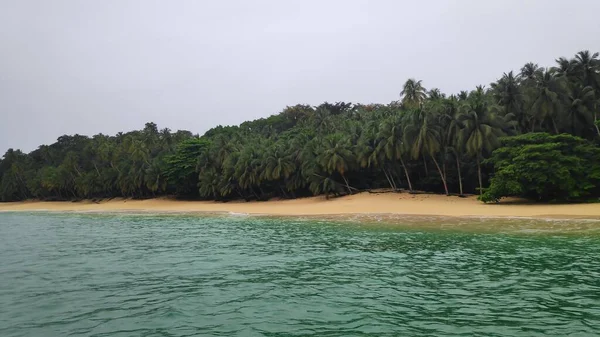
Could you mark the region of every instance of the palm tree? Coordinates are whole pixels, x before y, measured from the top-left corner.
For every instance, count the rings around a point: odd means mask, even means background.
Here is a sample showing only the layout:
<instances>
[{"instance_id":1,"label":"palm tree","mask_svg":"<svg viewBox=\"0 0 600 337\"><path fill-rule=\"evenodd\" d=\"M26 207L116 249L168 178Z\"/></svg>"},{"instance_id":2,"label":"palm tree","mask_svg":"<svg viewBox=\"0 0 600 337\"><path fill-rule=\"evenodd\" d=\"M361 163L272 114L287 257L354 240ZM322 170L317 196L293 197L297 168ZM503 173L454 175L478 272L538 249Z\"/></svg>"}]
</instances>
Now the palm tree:
<instances>
[{"instance_id":1,"label":"palm tree","mask_svg":"<svg viewBox=\"0 0 600 337\"><path fill-rule=\"evenodd\" d=\"M598 52L591 54L588 50L584 50L577 53L573 62L573 67L574 71L577 75L583 82L584 86L591 86L595 90L600 90L600 65L599 54Z\"/></svg>"},{"instance_id":2,"label":"palm tree","mask_svg":"<svg viewBox=\"0 0 600 337\"><path fill-rule=\"evenodd\" d=\"M442 93L439 88L434 88L430 90L429 89L428 96L429 100L438 100L443 99L445 98L445 94Z\"/></svg>"},{"instance_id":3,"label":"palm tree","mask_svg":"<svg viewBox=\"0 0 600 337\"><path fill-rule=\"evenodd\" d=\"M457 169L459 185L459 195L463 195L462 173L461 168L460 159L464 145L459 142L459 135L462 128L462 124L460 120L460 109L458 109L459 103L455 95L451 95L444 103L439 110L440 123L445 133L442 144L444 148L444 152L450 152L454 157Z\"/></svg>"},{"instance_id":4,"label":"palm tree","mask_svg":"<svg viewBox=\"0 0 600 337\"><path fill-rule=\"evenodd\" d=\"M534 81L539 74L543 71L543 68L541 68L536 64L529 62L522 67L520 71L520 77L525 81Z\"/></svg>"},{"instance_id":5,"label":"palm tree","mask_svg":"<svg viewBox=\"0 0 600 337\"><path fill-rule=\"evenodd\" d=\"M404 130L404 140L406 144L412 144L410 147L410 153L413 159L423 158L427 156L432 159L437 169L443 184L446 195L449 194L445 175L444 175L436 157L440 151L441 135L441 131L437 122L437 116L431 112L418 109L413 111L407 116L408 120Z\"/></svg>"},{"instance_id":6,"label":"palm tree","mask_svg":"<svg viewBox=\"0 0 600 337\"><path fill-rule=\"evenodd\" d=\"M377 136L380 140L376 150L383 152L388 160L394 161L399 160L403 168L409 189L412 193L413 189L409 173L403 158L407 152L407 148L403 140L403 121L401 115L395 115L388 118L382 122ZM393 176L392 178L391 177L393 183Z\"/></svg>"},{"instance_id":7,"label":"palm tree","mask_svg":"<svg viewBox=\"0 0 600 337\"><path fill-rule=\"evenodd\" d=\"M492 110L487 98L483 90L476 90L471 94L469 98L461 107L461 112L460 121L464 127L459 134L458 143L464 146L468 155L475 157L478 171L479 189L481 195L483 188L481 165L481 161L484 155L490 153L499 146L499 142L498 138L504 135L503 126L503 120L491 112Z\"/></svg>"},{"instance_id":8,"label":"palm tree","mask_svg":"<svg viewBox=\"0 0 600 337\"><path fill-rule=\"evenodd\" d=\"M594 90L589 86L583 87L578 84L572 84L567 100L567 110L566 117L570 126L572 134L585 137L585 133L593 124L593 116L595 100Z\"/></svg>"},{"instance_id":9,"label":"palm tree","mask_svg":"<svg viewBox=\"0 0 600 337\"><path fill-rule=\"evenodd\" d=\"M598 112L600 104L598 101L600 100L600 61L598 52L592 54L587 50L577 53L573 62L574 73L580 78L584 86L589 86L594 89L596 101L593 110L594 125L599 137L600 135Z\"/></svg>"},{"instance_id":10,"label":"palm tree","mask_svg":"<svg viewBox=\"0 0 600 337\"><path fill-rule=\"evenodd\" d=\"M238 182L239 186L243 189L250 190L259 200L264 194L261 185L261 172L263 171L262 167L263 159L262 161L263 154L261 150L261 144L254 143L252 146L245 147L241 152L235 166L234 176ZM258 187L260 191L260 196L255 192L254 187Z\"/></svg>"},{"instance_id":11,"label":"palm tree","mask_svg":"<svg viewBox=\"0 0 600 337\"><path fill-rule=\"evenodd\" d=\"M419 108L424 102L427 97L425 88L422 85L422 80L408 79L405 83L402 90L400 94L402 103L406 108Z\"/></svg>"},{"instance_id":12,"label":"palm tree","mask_svg":"<svg viewBox=\"0 0 600 337\"><path fill-rule=\"evenodd\" d=\"M575 76L574 70L574 60L570 60L564 57L561 57L555 60L558 66L551 68L553 69L551 70L555 72L557 77L563 77L569 80L573 80Z\"/></svg>"},{"instance_id":13,"label":"palm tree","mask_svg":"<svg viewBox=\"0 0 600 337\"><path fill-rule=\"evenodd\" d=\"M346 177L346 173L350 171L353 168L356 161L356 157L352 150L354 150L349 139L340 134L333 134L326 137L324 140L322 151L318 156L317 160L328 173L331 174L335 172L339 173L343 180L349 193L352 194L352 190Z\"/></svg>"},{"instance_id":14,"label":"palm tree","mask_svg":"<svg viewBox=\"0 0 600 337\"><path fill-rule=\"evenodd\" d=\"M503 116L516 121L518 129L514 131L521 132L527 128L526 114L524 113L523 106L524 100L519 81L512 71L511 72L503 74L502 78L495 83L491 83L491 90L496 104L497 104L501 107L500 111Z\"/></svg>"},{"instance_id":15,"label":"palm tree","mask_svg":"<svg viewBox=\"0 0 600 337\"><path fill-rule=\"evenodd\" d=\"M535 130L535 121L538 121L540 127L545 121L549 121L555 132L559 133L558 127L556 122L562 111L564 96L564 90L563 79L556 77L552 71L548 70L544 70L536 74L535 81L535 86L531 88L528 93L529 108L534 119L531 132Z\"/></svg>"},{"instance_id":16,"label":"palm tree","mask_svg":"<svg viewBox=\"0 0 600 337\"><path fill-rule=\"evenodd\" d=\"M285 153L283 148L280 146L276 146L267 152L262 173L262 181L268 181L270 180L279 182L282 181L285 183L288 179L296 170L296 166L291 156ZM281 184L279 184L281 191L285 197L286 194Z\"/></svg>"}]
</instances>

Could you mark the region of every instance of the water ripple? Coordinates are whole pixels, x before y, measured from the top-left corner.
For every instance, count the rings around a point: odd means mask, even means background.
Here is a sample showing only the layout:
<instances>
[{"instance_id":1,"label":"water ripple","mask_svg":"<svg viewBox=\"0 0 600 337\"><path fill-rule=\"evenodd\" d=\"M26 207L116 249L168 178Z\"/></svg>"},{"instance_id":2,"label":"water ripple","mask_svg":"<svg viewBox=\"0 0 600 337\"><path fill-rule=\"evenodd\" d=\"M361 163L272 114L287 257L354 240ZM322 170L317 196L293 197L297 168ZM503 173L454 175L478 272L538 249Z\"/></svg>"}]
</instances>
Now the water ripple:
<instances>
[{"instance_id":1,"label":"water ripple","mask_svg":"<svg viewBox=\"0 0 600 337\"><path fill-rule=\"evenodd\" d=\"M600 332L600 225L592 221L513 219L451 219L428 217L389 218L383 217L326 220L308 219L298 220L231 215L198 216L112 214L31 214L1 213L0 226L0 336L386 336L594 336Z\"/></svg>"}]
</instances>

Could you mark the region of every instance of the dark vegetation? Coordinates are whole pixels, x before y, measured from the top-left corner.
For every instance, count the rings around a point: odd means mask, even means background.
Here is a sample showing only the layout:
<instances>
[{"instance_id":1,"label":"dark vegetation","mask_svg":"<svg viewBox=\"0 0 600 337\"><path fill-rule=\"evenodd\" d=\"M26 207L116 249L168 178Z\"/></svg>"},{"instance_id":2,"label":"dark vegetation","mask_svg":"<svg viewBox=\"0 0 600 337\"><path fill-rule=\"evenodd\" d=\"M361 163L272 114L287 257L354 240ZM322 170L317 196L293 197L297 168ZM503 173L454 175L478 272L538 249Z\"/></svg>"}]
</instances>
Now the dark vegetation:
<instances>
[{"instance_id":1,"label":"dark vegetation","mask_svg":"<svg viewBox=\"0 0 600 337\"><path fill-rule=\"evenodd\" d=\"M596 199L600 196L600 62L597 55L583 50L570 59L559 58L555 67L543 68L528 62L518 73L508 72L486 89L482 86L448 96L435 89L425 90L420 81L408 79L401 92L401 100L386 105L376 104L324 103L318 106L298 105L285 108L280 114L234 126L217 126L199 137L187 131L159 130L154 123L147 123L142 130L108 136L101 134L89 137L79 135L59 137L54 144L42 146L28 154L9 149L0 162L0 201L13 201L35 198L50 200L121 197L146 198L161 195L220 200L266 200L273 197L290 198L321 194L333 196L384 187L394 190L419 190L450 194L482 193L482 201L496 201L505 196L522 196L533 199L570 201Z\"/></svg>"}]
</instances>

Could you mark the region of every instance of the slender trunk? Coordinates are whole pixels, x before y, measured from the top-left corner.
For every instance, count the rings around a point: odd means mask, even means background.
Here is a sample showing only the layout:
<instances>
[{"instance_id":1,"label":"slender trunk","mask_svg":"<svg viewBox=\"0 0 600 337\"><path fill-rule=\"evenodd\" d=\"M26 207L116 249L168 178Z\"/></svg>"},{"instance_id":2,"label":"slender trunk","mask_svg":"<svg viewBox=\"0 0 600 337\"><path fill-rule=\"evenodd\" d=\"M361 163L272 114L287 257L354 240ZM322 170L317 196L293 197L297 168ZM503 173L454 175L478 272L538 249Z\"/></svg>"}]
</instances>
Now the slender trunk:
<instances>
[{"instance_id":1,"label":"slender trunk","mask_svg":"<svg viewBox=\"0 0 600 337\"><path fill-rule=\"evenodd\" d=\"M600 128L598 122L598 117L596 111L594 114L594 125L596 130L598 134L599 137L600 135Z\"/></svg>"},{"instance_id":2,"label":"slender trunk","mask_svg":"<svg viewBox=\"0 0 600 337\"><path fill-rule=\"evenodd\" d=\"M554 129L556 135L557 134L558 136L559 132L557 126L555 122L554 118L551 117L552 124Z\"/></svg>"},{"instance_id":3,"label":"slender trunk","mask_svg":"<svg viewBox=\"0 0 600 337\"><path fill-rule=\"evenodd\" d=\"M411 191L412 193L413 190L409 174L405 164L401 156L400 158L401 164L403 167L404 172L407 179L407 182L409 187L409 191Z\"/></svg>"},{"instance_id":4,"label":"slender trunk","mask_svg":"<svg viewBox=\"0 0 600 337\"><path fill-rule=\"evenodd\" d=\"M27 199L27 195L26 194L23 190L23 188L26 188L26 185L22 178L18 174L14 174L14 175L20 182L22 186L20 186L19 191L23 199Z\"/></svg>"},{"instance_id":5,"label":"slender trunk","mask_svg":"<svg viewBox=\"0 0 600 337\"><path fill-rule=\"evenodd\" d=\"M82 175L80 171L79 170L76 165L73 165L73 167L77 173L79 175L77 176L81 176Z\"/></svg>"},{"instance_id":6,"label":"slender trunk","mask_svg":"<svg viewBox=\"0 0 600 337\"><path fill-rule=\"evenodd\" d=\"M455 153L456 162L458 175L459 185L459 189L461 197L463 194L462 175L461 177L460 161L458 156L459 155Z\"/></svg>"},{"instance_id":7,"label":"slender trunk","mask_svg":"<svg viewBox=\"0 0 600 337\"><path fill-rule=\"evenodd\" d=\"M443 183L444 188L446 195L450 195L449 194L446 181L441 169L436 159L435 160L435 156L431 156L432 160L433 160L436 167L439 173Z\"/></svg>"},{"instance_id":8,"label":"slender trunk","mask_svg":"<svg viewBox=\"0 0 600 337\"><path fill-rule=\"evenodd\" d=\"M100 175L101 177L101 175L97 166L94 160L93 164L96 171L99 177Z\"/></svg>"},{"instance_id":9,"label":"slender trunk","mask_svg":"<svg viewBox=\"0 0 600 337\"><path fill-rule=\"evenodd\" d=\"M240 198L245 199L244 195L243 194L240 190L240 189L236 187L235 190L240 197ZM216 194L215 195L216 197Z\"/></svg>"},{"instance_id":10,"label":"slender trunk","mask_svg":"<svg viewBox=\"0 0 600 337\"><path fill-rule=\"evenodd\" d=\"M383 171L388 182L393 190L395 191L395 188L391 181L389 177L386 169L384 168L383 167Z\"/></svg>"},{"instance_id":11,"label":"slender trunk","mask_svg":"<svg viewBox=\"0 0 600 337\"><path fill-rule=\"evenodd\" d=\"M398 191L398 189L397 185L395 181L393 172L390 171L389 175L392 183L393 185L394 191Z\"/></svg>"},{"instance_id":12,"label":"slender trunk","mask_svg":"<svg viewBox=\"0 0 600 337\"><path fill-rule=\"evenodd\" d=\"M122 172L118 169L119 168L115 166L111 160L110 165L113 169L115 169L120 175L121 173Z\"/></svg>"},{"instance_id":13,"label":"slender trunk","mask_svg":"<svg viewBox=\"0 0 600 337\"><path fill-rule=\"evenodd\" d=\"M423 160L425 173L425 176L428 176L428 167L426 161L425 156L423 156Z\"/></svg>"},{"instance_id":14,"label":"slender trunk","mask_svg":"<svg viewBox=\"0 0 600 337\"><path fill-rule=\"evenodd\" d=\"M479 189L479 193L481 196L483 188L482 185L482 180L481 167L480 162L479 155L477 155L477 161L476 159L478 171Z\"/></svg>"},{"instance_id":15,"label":"slender trunk","mask_svg":"<svg viewBox=\"0 0 600 337\"><path fill-rule=\"evenodd\" d=\"M284 186L279 185L279 186L284 198L288 199L288 196L283 187Z\"/></svg>"},{"instance_id":16,"label":"slender trunk","mask_svg":"<svg viewBox=\"0 0 600 337\"><path fill-rule=\"evenodd\" d=\"M446 163L446 156L444 152L444 157L442 163L442 170L444 178L444 180L447 180L447 176Z\"/></svg>"},{"instance_id":17,"label":"slender trunk","mask_svg":"<svg viewBox=\"0 0 600 337\"><path fill-rule=\"evenodd\" d=\"M344 175L342 173L341 175L342 177L345 182L346 186L348 190L349 194L353 194L353 193L349 185L348 181Z\"/></svg>"},{"instance_id":18,"label":"slender trunk","mask_svg":"<svg viewBox=\"0 0 600 337\"><path fill-rule=\"evenodd\" d=\"M255 188L250 187L251 192L254 194L258 201L259 199L260 201L260 197L259 196L254 189Z\"/></svg>"}]
</instances>

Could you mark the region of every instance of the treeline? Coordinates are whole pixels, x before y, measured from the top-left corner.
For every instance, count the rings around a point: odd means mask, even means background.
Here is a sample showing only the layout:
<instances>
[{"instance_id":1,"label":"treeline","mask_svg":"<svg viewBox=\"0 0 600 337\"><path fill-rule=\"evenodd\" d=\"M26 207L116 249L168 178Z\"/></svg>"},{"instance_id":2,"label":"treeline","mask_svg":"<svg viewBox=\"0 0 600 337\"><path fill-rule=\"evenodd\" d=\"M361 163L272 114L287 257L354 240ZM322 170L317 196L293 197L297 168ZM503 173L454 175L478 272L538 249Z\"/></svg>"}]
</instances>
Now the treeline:
<instances>
[{"instance_id":1,"label":"treeline","mask_svg":"<svg viewBox=\"0 0 600 337\"><path fill-rule=\"evenodd\" d=\"M233 126L212 128L200 138L187 131L158 130L155 124L148 122L143 130L110 136L62 136L55 144L42 146L28 154L9 149L0 162L0 200L7 201L35 198L57 200L118 197L142 198L163 195L216 200L266 200L273 197L288 198L321 194L338 195L379 188L397 190L420 190L459 195L487 191L486 202L507 195L521 195L538 199L574 199L600 196L600 174L595 178L600 165L599 147L600 135L600 62L597 54L582 50L571 59L559 58L555 67L543 68L529 62L517 72L508 72L487 88L480 86L471 91L448 96L435 89L426 90L420 81L409 79L402 88L400 100L386 105L376 104L324 103L318 106L299 105L288 107L277 115ZM555 186L549 179L545 190L536 185L545 182L543 173L516 170L509 161L523 159L554 171L579 177L568 185ZM549 164L553 159L543 153L566 157L559 168ZM582 168L590 169L590 174L573 173ZM505 172L494 176L491 188L486 188L495 172ZM578 191L561 191L574 188Z\"/></svg>"}]
</instances>

